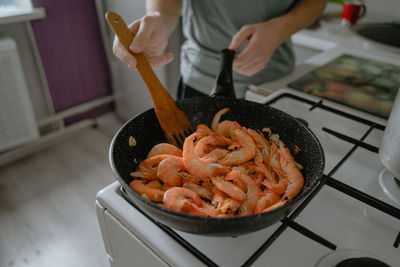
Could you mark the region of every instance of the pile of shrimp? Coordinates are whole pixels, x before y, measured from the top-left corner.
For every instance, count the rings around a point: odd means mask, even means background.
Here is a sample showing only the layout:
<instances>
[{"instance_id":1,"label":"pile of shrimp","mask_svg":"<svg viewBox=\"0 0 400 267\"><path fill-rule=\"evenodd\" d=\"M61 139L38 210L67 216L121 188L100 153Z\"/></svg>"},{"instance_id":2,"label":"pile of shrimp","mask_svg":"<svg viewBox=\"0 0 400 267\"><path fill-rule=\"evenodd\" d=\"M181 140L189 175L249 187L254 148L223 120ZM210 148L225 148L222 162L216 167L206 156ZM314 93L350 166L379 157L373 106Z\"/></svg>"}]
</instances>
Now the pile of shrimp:
<instances>
[{"instance_id":1,"label":"pile of shrimp","mask_svg":"<svg viewBox=\"0 0 400 267\"><path fill-rule=\"evenodd\" d=\"M215 114L211 128L203 124L198 125L196 131L185 139L182 150L175 146L165 143L161 143L153 147L146 158L131 175L134 179L129 186L139 194L160 205L176 211L203 216L242 216L267 212L280 207L295 197L302 189L304 180L300 170L301 166L296 163L288 148L276 135L269 133L266 138L262 132L241 126L235 121L225 120L220 122L221 116L228 112L230 108L224 108Z\"/></svg>"}]
</instances>

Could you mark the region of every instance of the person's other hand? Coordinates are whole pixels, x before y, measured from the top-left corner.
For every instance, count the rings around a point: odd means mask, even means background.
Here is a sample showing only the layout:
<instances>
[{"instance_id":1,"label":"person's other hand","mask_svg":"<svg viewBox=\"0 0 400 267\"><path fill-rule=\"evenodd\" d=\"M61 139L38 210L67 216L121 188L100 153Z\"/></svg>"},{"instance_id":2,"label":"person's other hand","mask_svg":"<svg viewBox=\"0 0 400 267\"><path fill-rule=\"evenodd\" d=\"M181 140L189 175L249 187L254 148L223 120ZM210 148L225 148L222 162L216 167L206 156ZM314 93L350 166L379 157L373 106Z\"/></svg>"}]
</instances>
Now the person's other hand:
<instances>
[{"instance_id":1,"label":"person's other hand","mask_svg":"<svg viewBox=\"0 0 400 267\"><path fill-rule=\"evenodd\" d=\"M143 52L153 69L154 68L159 68L169 63L173 60L173 53L161 54L168 44L168 38L172 30L168 29L167 24L163 21L162 17L157 14L153 14L151 15L147 15L142 18L135 21L128 26L130 30L135 36L132 43L129 48L132 52L137 53ZM134 56L130 53L127 50L119 41L117 36L115 36L113 47L113 54L132 69L136 69L137 62Z\"/></svg>"},{"instance_id":2,"label":"person's other hand","mask_svg":"<svg viewBox=\"0 0 400 267\"><path fill-rule=\"evenodd\" d=\"M243 26L233 37L230 44L229 49L236 50L242 46L245 41L247 41L245 48L236 56L233 62L233 69L239 73L248 76L252 76L266 67L277 46L285 39L281 31L282 26L278 19L273 19L268 21L260 23L247 25Z\"/></svg>"}]
</instances>

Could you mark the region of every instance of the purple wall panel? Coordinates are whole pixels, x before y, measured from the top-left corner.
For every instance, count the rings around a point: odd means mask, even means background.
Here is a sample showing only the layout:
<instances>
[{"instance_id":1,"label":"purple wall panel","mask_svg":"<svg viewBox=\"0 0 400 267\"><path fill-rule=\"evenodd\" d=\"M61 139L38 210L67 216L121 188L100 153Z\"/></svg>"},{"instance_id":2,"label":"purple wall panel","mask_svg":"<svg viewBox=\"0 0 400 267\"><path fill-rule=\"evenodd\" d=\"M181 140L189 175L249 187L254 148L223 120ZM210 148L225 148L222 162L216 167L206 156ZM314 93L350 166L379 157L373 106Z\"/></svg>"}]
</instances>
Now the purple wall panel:
<instances>
[{"instance_id":1,"label":"purple wall panel","mask_svg":"<svg viewBox=\"0 0 400 267\"><path fill-rule=\"evenodd\" d=\"M50 89L51 95L56 111L60 111L72 106L103 96L111 94L110 75L102 41L94 1L83 0L33 0L33 5L44 7L47 15L45 19L32 22L33 29L43 64ZM104 107L98 111L104 113Z\"/></svg>"}]
</instances>

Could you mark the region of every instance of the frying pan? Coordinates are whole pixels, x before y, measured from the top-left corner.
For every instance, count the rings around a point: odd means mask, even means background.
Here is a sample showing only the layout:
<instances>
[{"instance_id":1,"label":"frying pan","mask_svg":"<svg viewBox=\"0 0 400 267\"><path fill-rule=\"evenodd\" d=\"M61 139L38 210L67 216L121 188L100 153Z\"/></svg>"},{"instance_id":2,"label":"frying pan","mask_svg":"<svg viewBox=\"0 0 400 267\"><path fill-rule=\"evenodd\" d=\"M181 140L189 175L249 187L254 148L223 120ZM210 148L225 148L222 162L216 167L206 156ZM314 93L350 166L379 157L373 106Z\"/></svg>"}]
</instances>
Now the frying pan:
<instances>
[{"instance_id":1,"label":"frying pan","mask_svg":"<svg viewBox=\"0 0 400 267\"><path fill-rule=\"evenodd\" d=\"M129 187L130 182L134 179L128 174L137 168L139 163L146 158L147 154L154 145L166 141L156 116L154 109L150 109L141 114L136 116L123 125L114 136L109 151L109 158L112 169L117 179L125 190L130 202L145 213L161 223L175 229L190 233L214 236L235 236L259 230L269 226L281 220L297 207L300 203L318 184L323 174L325 161L322 147L315 135L305 126L293 117L277 109L257 103L225 96L234 96L233 87L228 85L231 81L231 76L224 74L232 72L233 53L228 50L223 50L222 57L221 71L211 97L192 98L177 101L178 107L184 111L195 127L201 123L211 125L214 114L222 108L229 107L230 111L223 116L222 120L235 120L242 126L260 130L268 126L290 149L297 145L302 151L295 156L295 160L304 167L302 173L305 180L303 190L291 201L279 208L266 213L247 216L225 217L220 218L200 216L177 212L158 205L141 196ZM138 143L133 147L129 146L129 139L132 135ZM225 82L227 86L221 86Z\"/></svg>"}]
</instances>

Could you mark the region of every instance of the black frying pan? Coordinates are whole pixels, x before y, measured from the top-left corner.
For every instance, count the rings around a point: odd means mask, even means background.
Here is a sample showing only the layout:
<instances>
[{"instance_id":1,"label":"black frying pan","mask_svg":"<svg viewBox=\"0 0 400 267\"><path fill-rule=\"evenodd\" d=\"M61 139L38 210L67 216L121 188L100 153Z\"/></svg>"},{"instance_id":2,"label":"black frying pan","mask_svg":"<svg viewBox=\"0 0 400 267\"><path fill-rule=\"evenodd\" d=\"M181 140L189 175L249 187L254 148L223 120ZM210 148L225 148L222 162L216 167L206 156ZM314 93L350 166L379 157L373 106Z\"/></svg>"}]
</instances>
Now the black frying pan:
<instances>
[{"instance_id":1,"label":"black frying pan","mask_svg":"<svg viewBox=\"0 0 400 267\"><path fill-rule=\"evenodd\" d=\"M300 202L315 188L323 174L325 160L322 146L311 131L293 117L277 109L261 104L233 98L216 96L216 97L193 98L177 101L177 105L184 111L195 127L201 123L210 125L215 113L226 106L231 110L223 116L223 120L235 120L243 126L260 130L266 127L270 127L273 133L279 134L281 140L291 149L296 145L302 150L294 159L305 168L302 171L305 181L302 191L291 201L282 207L267 213L257 214L249 216L225 217L221 218L196 216L191 214L181 213L160 206L142 197L129 187L129 183L133 180L129 173L136 169L140 161L144 160L152 147L161 142L166 142L153 108L131 119L117 132L112 141L109 153L110 164L118 180L125 190L131 202L148 215L163 224L182 231L198 234L218 236L232 236L252 232L269 226L281 220L297 207ZM222 88L217 86L214 95L232 95L232 87L227 86L228 93ZM225 50L224 67L229 66L231 70L233 55ZM136 147L130 147L128 141L131 135L138 141Z\"/></svg>"}]
</instances>

